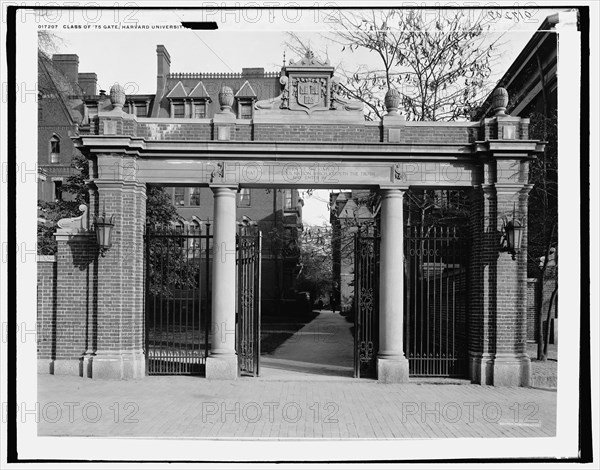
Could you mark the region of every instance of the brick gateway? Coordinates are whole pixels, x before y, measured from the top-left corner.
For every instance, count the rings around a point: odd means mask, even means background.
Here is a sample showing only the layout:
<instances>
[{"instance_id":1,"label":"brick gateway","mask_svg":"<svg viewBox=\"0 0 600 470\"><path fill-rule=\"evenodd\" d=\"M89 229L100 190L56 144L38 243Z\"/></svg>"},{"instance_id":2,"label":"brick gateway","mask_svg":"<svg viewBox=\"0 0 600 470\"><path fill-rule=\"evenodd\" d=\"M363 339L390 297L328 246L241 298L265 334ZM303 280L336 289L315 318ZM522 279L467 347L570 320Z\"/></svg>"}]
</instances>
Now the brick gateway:
<instances>
[{"instance_id":1,"label":"brick gateway","mask_svg":"<svg viewBox=\"0 0 600 470\"><path fill-rule=\"evenodd\" d=\"M238 372L235 332L235 296L230 295L236 274L235 248L236 244L235 196L238 189L275 187L379 190L381 197L381 254L379 270L379 346L375 369L380 382L408 381L409 370L403 344L405 307L402 287L405 282L403 268L404 230L403 197L408 188L463 189L470 193L471 250L468 265L468 376L476 383L499 385L529 385L530 365L526 352L526 232L522 251L514 257L499 250L503 215L527 216L529 160L543 150L543 144L528 139L528 120L505 115L506 92L496 92L496 115L478 122L406 122L394 105L394 92L387 95L388 114L379 122L366 122L360 105L338 96L332 67L308 56L283 69L280 95L253 103L253 119L242 119L231 112L232 92L225 85L219 95L221 110L212 119L140 118L123 111L125 95L118 85L111 90L112 111L100 111L90 132L73 137L77 146L92 164L89 184L91 203L81 218L64 221L56 235L58 244L54 301L40 309L42 331L50 340L40 348L40 370L99 378L140 378L146 375L144 349L144 234L147 184L202 186L211 188L214 196L213 254L211 307L212 319L224 333L215 337L206 361L206 378L235 379ZM100 258L89 220L103 210L117 216L112 249Z\"/></svg>"}]
</instances>

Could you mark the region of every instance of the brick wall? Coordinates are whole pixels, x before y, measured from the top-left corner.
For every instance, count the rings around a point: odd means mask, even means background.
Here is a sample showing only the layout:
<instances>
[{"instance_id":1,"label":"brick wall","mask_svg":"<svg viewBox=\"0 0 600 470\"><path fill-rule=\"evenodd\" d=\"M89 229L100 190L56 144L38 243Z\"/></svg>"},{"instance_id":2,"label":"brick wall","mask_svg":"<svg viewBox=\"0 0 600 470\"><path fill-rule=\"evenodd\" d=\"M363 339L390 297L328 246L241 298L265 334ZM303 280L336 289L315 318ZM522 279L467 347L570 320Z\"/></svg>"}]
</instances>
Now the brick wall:
<instances>
[{"instance_id":1,"label":"brick wall","mask_svg":"<svg viewBox=\"0 0 600 470\"><path fill-rule=\"evenodd\" d=\"M90 345L88 344L87 327L94 328L94 308L97 301L93 287L96 275L96 265L94 261L97 255L96 241L93 235L78 235L68 238L58 237L56 260L56 324L55 359L62 360L78 360L83 356Z\"/></svg>"},{"instance_id":2,"label":"brick wall","mask_svg":"<svg viewBox=\"0 0 600 470\"><path fill-rule=\"evenodd\" d=\"M39 256L37 266L37 320L38 342L37 347L38 359L54 359L55 341L57 333L56 328L56 304L57 300L56 281L56 261L54 256Z\"/></svg>"},{"instance_id":3,"label":"brick wall","mask_svg":"<svg viewBox=\"0 0 600 470\"><path fill-rule=\"evenodd\" d=\"M97 132L101 134L131 135L151 140L197 140L201 141L218 140L218 127L229 127L229 141L254 141L363 143L390 142L389 134L390 126L381 123L369 122L351 124L342 122L322 124L292 123L255 123L249 120L239 120L220 122L207 119L200 120L182 119L160 119L160 122L145 119L140 121L131 118L125 119L103 117L98 121ZM497 139L497 125L493 122L487 122L480 126L467 123L463 125L436 123L429 125L413 122L406 122L392 127L399 131L391 142L398 143L471 143L481 139ZM525 139L528 135L527 122L518 128L518 136ZM107 121L114 121L114 127L107 128Z\"/></svg>"},{"instance_id":4,"label":"brick wall","mask_svg":"<svg viewBox=\"0 0 600 470\"><path fill-rule=\"evenodd\" d=\"M526 261L527 233L523 236L521 252L513 260L511 254L500 249L501 235L501 216L512 212L515 203L526 218L526 196L513 189L508 192L497 190L502 184L472 190L470 213L471 241L469 316L469 350L476 354L509 354L520 355L526 353L528 292L526 274Z\"/></svg>"},{"instance_id":5,"label":"brick wall","mask_svg":"<svg viewBox=\"0 0 600 470\"><path fill-rule=\"evenodd\" d=\"M462 126L451 125L447 126L439 125L426 126L418 125L412 125L408 124L399 127L399 138L398 143L467 143L474 142L478 137L479 128L468 125ZM389 128L385 128L383 134L384 142L389 142Z\"/></svg>"},{"instance_id":6,"label":"brick wall","mask_svg":"<svg viewBox=\"0 0 600 470\"><path fill-rule=\"evenodd\" d=\"M254 140L261 141L280 141L287 142L300 141L323 142L367 142L367 137L373 138L377 136L372 132L366 133L364 125L349 125L345 124L331 125L282 124L255 124L254 129Z\"/></svg>"},{"instance_id":7,"label":"brick wall","mask_svg":"<svg viewBox=\"0 0 600 470\"><path fill-rule=\"evenodd\" d=\"M208 122L199 123L191 122L183 124L178 122L168 123L155 123L137 122L137 137L142 137L151 140L211 140L212 136L212 125Z\"/></svg>"},{"instance_id":8,"label":"brick wall","mask_svg":"<svg viewBox=\"0 0 600 470\"><path fill-rule=\"evenodd\" d=\"M536 341L537 338L538 324L536 316L537 284L537 279L533 278L529 278L527 281L527 341Z\"/></svg>"}]
</instances>

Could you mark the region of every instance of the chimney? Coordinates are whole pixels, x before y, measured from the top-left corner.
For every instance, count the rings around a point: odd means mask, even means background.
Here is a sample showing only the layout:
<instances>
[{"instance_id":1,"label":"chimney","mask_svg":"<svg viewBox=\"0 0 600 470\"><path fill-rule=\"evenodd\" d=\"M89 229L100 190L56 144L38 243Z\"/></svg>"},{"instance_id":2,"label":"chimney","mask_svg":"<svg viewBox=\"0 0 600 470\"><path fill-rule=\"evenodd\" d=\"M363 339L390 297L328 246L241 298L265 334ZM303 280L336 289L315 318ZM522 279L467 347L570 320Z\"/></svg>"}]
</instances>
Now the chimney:
<instances>
[{"instance_id":1,"label":"chimney","mask_svg":"<svg viewBox=\"0 0 600 470\"><path fill-rule=\"evenodd\" d=\"M78 82L81 89L84 95L97 95L97 77L96 73L78 73Z\"/></svg>"},{"instance_id":2,"label":"chimney","mask_svg":"<svg viewBox=\"0 0 600 470\"><path fill-rule=\"evenodd\" d=\"M52 59L54 66L60 70L70 83L74 84L78 84L78 72L79 60L78 55L74 54L53 54Z\"/></svg>"},{"instance_id":3,"label":"chimney","mask_svg":"<svg viewBox=\"0 0 600 470\"><path fill-rule=\"evenodd\" d=\"M156 117L158 116L158 112L160 108L160 102L165 93L168 73L170 73L170 56L164 45L157 45L156 51L157 55L157 82L156 95L153 104L151 116Z\"/></svg>"},{"instance_id":4,"label":"chimney","mask_svg":"<svg viewBox=\"0 0 600 470\"><path fill-rule=\"evenodd\" d=\"M265 72L264 68L242 68L242 76L264 76L264 72Z\"/></svg>"}]
</instances>

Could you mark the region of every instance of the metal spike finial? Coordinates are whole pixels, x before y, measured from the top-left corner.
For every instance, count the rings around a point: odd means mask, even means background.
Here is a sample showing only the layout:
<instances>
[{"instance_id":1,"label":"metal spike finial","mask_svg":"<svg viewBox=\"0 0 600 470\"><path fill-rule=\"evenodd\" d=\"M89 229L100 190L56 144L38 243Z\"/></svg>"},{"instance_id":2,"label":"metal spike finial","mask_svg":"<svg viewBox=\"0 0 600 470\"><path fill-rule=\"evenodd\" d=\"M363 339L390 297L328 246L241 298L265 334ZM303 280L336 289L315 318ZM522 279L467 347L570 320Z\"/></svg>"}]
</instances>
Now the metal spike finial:
<instances>
[{"instance_id":1,"label":"metal spike finial","mask_svg":"<svg viewBox=\"0 0 600 470\"><path fill-rule=\"evenodd\" d=\"M283 67L285 67L286 63L286 52L284 49L283 54Z\"/></svg>"}]
</instances>

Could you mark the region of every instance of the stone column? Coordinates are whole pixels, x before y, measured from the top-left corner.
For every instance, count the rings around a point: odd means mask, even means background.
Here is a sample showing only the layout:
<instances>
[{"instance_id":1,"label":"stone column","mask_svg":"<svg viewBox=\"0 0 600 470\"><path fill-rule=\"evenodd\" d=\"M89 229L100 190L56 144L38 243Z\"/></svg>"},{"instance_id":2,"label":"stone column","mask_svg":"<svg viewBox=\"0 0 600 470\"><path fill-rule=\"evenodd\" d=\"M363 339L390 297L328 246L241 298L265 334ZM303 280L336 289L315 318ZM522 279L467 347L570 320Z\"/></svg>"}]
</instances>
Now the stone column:
<instances>
[{"instance_id":1,"label":"stone column","mask_svg":"<svg viewBox=\"0 0 600 470\"><path fill-rule=\"evenodd\" d=\"M381 191L382 200L381 207L381 249L380 253L379 348L377 363L378 382L391 383L407 382L409 378L409 372L408 361L404 355L403 346L404 298L404 267L403 244L404 227L403 220L403 203L404 189L385 189Z\"/></svg>"},{"instance_id":2,"label":"stone column","mask_svg":"<svg viewBox=\"0 0 600 470\"><path fill-rule=\"evenodd\" d=\"M236 322L236 293L235 289L236 283L236 187L229 185L213 185L214 203L214 216L212 280L212 346L206 362L206 378L232 380L237 378L238 372L238 365L235 340Z\"/></svg>"}]
</instances>

